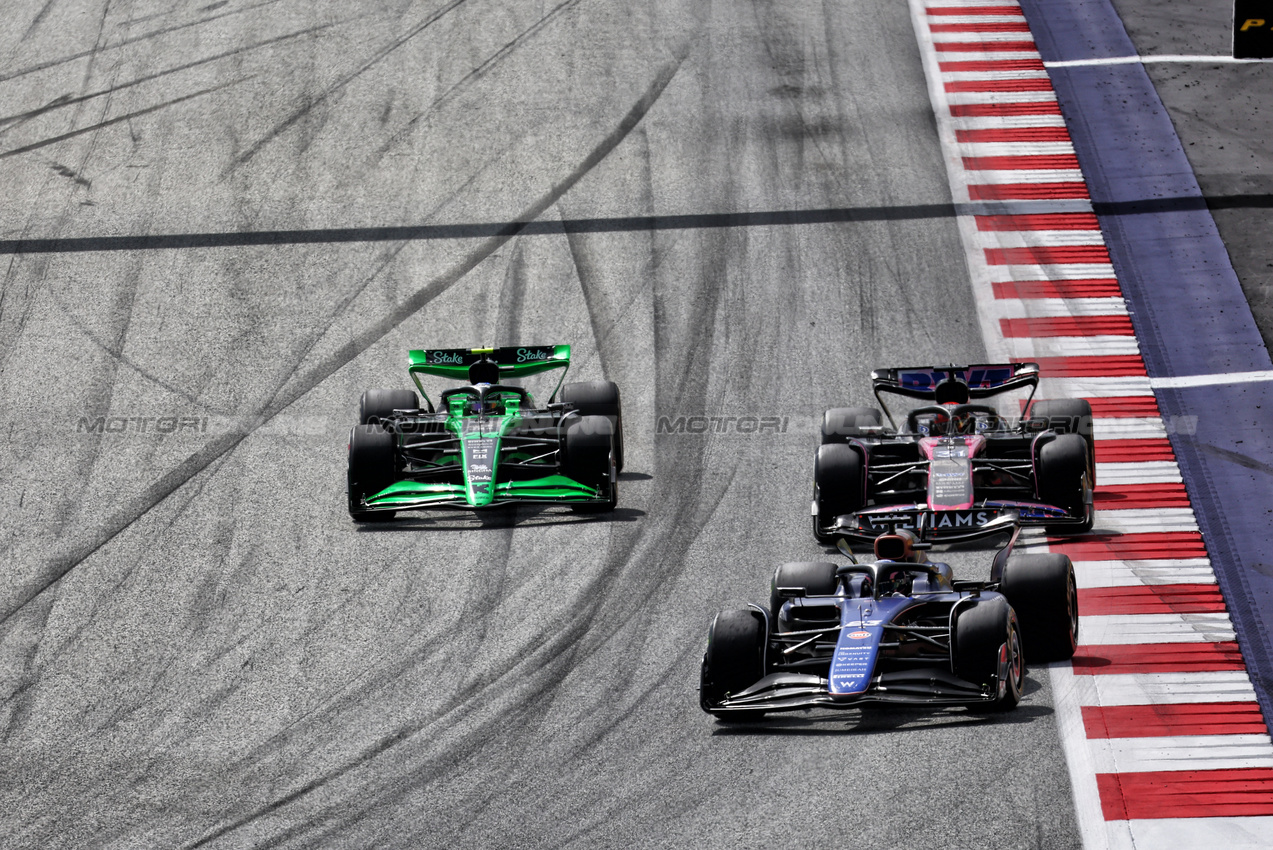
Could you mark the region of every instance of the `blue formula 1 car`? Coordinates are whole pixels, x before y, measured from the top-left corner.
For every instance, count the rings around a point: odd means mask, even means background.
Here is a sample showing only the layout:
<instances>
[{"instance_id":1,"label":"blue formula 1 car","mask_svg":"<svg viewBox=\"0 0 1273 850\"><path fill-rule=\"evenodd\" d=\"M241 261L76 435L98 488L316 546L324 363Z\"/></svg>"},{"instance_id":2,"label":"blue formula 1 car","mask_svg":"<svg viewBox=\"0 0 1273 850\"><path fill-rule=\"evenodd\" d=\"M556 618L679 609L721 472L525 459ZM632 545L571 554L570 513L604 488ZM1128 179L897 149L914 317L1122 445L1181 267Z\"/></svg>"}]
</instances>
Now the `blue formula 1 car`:
<instances>
[{"instance_id":1,"label":"blue formula 1 car","mask_svg":"<svg viewBox=\"0 0 1273 850\"><path fill-rule=\"evenodd\" d=\"M1021 697L1027 656L1034 662L1071 658L1077 646L1078 612L1075 576L1071 560L1063 554L1011 554L1017 532L994 558L990 581L955 581L949 565L928 560L924 553L932 543L920 541L931 515L921 517L919 533L898 527L875 538L873 562L857 564L842 538L838 545L849 563L798 562L779 565L772 580L770 605L720 612L712 622L701 668L700 707L724 721L755 720L766 712L820 707L842 709L880 702L935 706L980 706L993 712L1013 709Z\"/></svg>"}]
</instances>

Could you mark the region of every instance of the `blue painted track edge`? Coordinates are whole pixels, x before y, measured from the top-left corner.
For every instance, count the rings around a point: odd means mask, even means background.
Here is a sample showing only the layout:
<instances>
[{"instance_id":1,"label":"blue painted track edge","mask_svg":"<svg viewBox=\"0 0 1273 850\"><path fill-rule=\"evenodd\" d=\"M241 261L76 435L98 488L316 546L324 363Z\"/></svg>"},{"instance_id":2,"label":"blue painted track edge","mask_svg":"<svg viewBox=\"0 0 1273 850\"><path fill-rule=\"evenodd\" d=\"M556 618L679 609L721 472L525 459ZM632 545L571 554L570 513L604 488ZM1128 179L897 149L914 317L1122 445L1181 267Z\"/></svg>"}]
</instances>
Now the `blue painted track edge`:
<instances>
[{"instance_id":1,"label":"blue painted track edge","mask_svg":"<svg viewBox=\"0 0 1273 850\"><path fill-rule=\"evenodd\" d=\"M1050 75L1096 209L1150 377L1160 377L1268 370L1273 367L1228 255L1167 112L1142 65L1134 64L1050 68ZM1273 714L1273 557L1265 555L1273 546L1273 390L1269 382L1154 390L1266 723ZM1137 53L1110 0L1020 0L1044 61L1132 56Z\"/></svg>"}]
</instances>

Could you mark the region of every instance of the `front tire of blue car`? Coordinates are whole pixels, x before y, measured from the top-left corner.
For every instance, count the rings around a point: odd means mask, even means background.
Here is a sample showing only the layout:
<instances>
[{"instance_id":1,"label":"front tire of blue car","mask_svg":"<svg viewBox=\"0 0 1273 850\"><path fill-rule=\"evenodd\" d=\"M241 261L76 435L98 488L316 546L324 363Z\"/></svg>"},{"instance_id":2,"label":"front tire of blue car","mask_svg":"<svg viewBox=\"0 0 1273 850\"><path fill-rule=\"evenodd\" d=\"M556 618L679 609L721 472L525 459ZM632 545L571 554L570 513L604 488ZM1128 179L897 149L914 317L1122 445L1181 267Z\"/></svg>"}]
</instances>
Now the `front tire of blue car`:
<instances>
[{"instance_id":1,"label":"front tire of blue car","mask_svg":"<svg viewBox=\"0 0 1273 850\"><path fill-rule=\"evenodd\" d=\"M1014 554L1008 558L1000 583L1000 592L1006 596L1019 617L1024 642L1033 660L1046 662L1066 660L1076 654L1079 624L1078 600L1075 572L1070 557L1060 553Z\"/></svg>"},{"instance_id":2,"label":"front tire of blue car","mask_svg":"<svg viewBox=\"0 0 1273 850\"><path fill-rule=\"evenodd\" d=\"M959 612L955 625L954 648L955 674L970 683L991 689L991 700L982 707L994 712L1011 710L1019 703L1024 685L1025 662L1019 624L1015 613L1005 597L997 596L983 599Z\"/></svg>"},{"instance_id":3,"label":"front tire of blue car","mask_svg":"<svg viewBox=\"0 0 1273 850\"><path fill-rule=\"evenodd\" d=\"M700 692L701 708L726 723L755 721L763 716L764 710L724 711L717 710L728 695L737 693L754 684L764 676L764 653L765 627L759 612L749 608L719 612L709 628L708 644L701 667Z\"/></svg>"},{"instance_id":4,"label":"front tire of blue car","mask_svg":"<svg viewBox=\"0 0 1273 850\"><path fill-rule=\"evenodd\" d=\"M380 491L394 482L396 470L396 437L378 425L356 425L351 431L349 442L347 481L347 492L350 515L355 522L379 521L393 519L394 511L369 511L362 509L362 499Z\"/></svg>"},{"instance_id":5,"label":"front tire of blue car","mask_svg":"<svg viewBox=\"0 0 1273 850\"><path fill-rule=\"evenodd\" d=\"M774 631L780 631L780 613L786 598L779 593L779 588L800 588L805 596L827 596L835 594L837 586L836 564L829 562L789 562L781 565L777 568L771 581L770 605Z\"/></svg>"}]
</instances>

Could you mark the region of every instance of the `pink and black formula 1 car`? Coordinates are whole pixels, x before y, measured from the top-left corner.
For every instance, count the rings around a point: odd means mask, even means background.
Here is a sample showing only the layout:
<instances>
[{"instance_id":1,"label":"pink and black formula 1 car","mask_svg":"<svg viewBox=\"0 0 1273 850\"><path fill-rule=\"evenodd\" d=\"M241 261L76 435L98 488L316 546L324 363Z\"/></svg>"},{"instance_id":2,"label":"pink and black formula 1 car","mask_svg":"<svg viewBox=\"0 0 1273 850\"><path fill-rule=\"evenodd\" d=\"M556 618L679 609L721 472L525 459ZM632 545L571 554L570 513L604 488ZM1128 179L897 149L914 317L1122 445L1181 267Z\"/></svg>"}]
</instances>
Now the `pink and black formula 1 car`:
<instances>
[{"instance_id":1,"label":"pink and black formula 1 car","mask_svg":"<svg viewBox=\"0 0 1273 850\"><path fill-rule=\"evenodd\" d=\"M955 542L1010 530L1016 517L1023 525L1042 525L1055 534L1090 531L1093 519L1092 494L1095 483L1091 406L1084 399L1033 400L1040 374L1037 363L1021 363L875 370L872 374L873 390L882 410L874 408L838 408L825 411L815 464L812 512L815 537L826 543L838 538L871 539L893 526L926 516L934 541ZM885 403L884 394L910 401L911 408L896 415ZM1000 409L984 401L994 396L1014 410Z\"/></svg>"}]
</instances>

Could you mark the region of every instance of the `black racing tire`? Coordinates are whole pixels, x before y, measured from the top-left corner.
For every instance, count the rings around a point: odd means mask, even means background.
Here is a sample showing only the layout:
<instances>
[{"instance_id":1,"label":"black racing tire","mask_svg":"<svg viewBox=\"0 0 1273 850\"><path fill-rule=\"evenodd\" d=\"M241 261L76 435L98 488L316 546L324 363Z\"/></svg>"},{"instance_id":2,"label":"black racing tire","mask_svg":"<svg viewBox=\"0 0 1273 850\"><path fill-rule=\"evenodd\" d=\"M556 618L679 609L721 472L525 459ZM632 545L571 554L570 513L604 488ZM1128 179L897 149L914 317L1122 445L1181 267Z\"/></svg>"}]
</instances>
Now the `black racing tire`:
<instances>
[{"instance_id":1,"label":"black racing tire","mask_svg":"<svg viewBox=\"0 0 1273 850\"><path fill-rule=\"evenodd\" d=\"M1025 664L1020 630L1016 615L1008 601L1003 596L993 596L959 609L955 623L954 648L955 674L968 682L982 686L995 686L996 694L993 701L981 707L992 711L1007 711L1019 704L1024 684ZM1000 663L1000 653L1006 650L1008 675L1004 681L997 680Z\"/></svg>"},{"instance_id":2,"label":"black racing tire","mask_svg":"<svg viewBox=\"0 0 1273 850\"><path fill-rule=\"evenodd\" d=\"M1023 643L1032 661L1046 662L1066 660L1073 656L1077 647L1079 625L1078 598L1074 567L1069 556L1057 553L1043 554L1018 554L1008 557L1000 583L1000 591L1009 601L1019 618Z\"/></svg>"},{"instance_id":3,"label":"black racing tire","mask_svg":"<svg viewBox=\"0 0 1273 850\"><path fill-rule=\"evenodd\" d=\"M420 409L418 396L414 390L389 389L368 389L361 396L359 410L359 425L377 424L397 410L405 410L416 411Z\"/></svg>"},{"instance_id":4,"label":"black racing tire","mask_svg":"<svg viewBox=\"0 0 1273 850\"><path fill-rule=\"evenodd\" d=\"M609 418L614 427L615 459L617 471L621 472L624 467L624 454L623 429L620 391L616 384L610 381L567 382L561 389L557 400L575 405L581 416L601 415Z\"/></svg>"},{"instance_id":5,"label":"black racing tire","mask_svg":"<svg viewBox=\"0 0 1273 850\"><path fill-rule=\"evenodd\" d=\"M824 413L821 429L821 444L842 443L850 439L879 433L874 430L866 430L877 428L882 424L882 416L880 410L864 407L831 408Z\"/></svg>"},{"instance_id":6,"label":"black racing tire","mask_svg":"<svg viewBox=\"0 0 1273 850\"><path fill-rule=\"evenodd\" d=\"M771 619L774 629L777 630L778 616L785 598L779 595L778 588L803 588L806 596L821 596L834 594L837 586L836 564L829 562L788 562L776 568L771 584L770 603Z\"/></svg>"},{"instance_id":7,"label":"black racing tire","mask_svg":"<svg viewBox=\"0 0 1273 850\"><path fill-rule=\"evenodd\" d=\"M393 518L395 512L359 510L360 500L381 490L393 483L396 478L396 437L377 424L354 426L351 431L348 449L347 491L350 514L354 521L361 522L388 520Z\"/></svg>"},{"instance_id":8,"label":"black racing tire","mask_svg":"<svg viewBox=\"0 0 1273 850\"><path fill-rule=\"evenodd\" d=\"M580 483L599 488L609 493L608 501L601 503L577 503L571 505L572 509L581 513L612 512L617 504L617 481L612 474L614 442L614 426L609 418L599 415L575 417L569 420L563 440L561 469L562 474Z\"/></svg>"},{"instance_id":9,"label":"black racing tire","mask_svg":"<svg viewBox=\"0 0 1273 850\"><path fill-rule=\"evenodd\" d=\"M1059 525L1048 527L1049 533L1079 533L1091 530L1092 516L1085 498L1088 489L1084 483L1089 470L1089 463L1087 445L1079 434L1062 434L1048 441L1039 449L1037 471L1037 488L1039 497L1044 503L1064 508L1068 511L1085 515L1085 523L1081 525Z\"/></svg>"},{"instance_id":10,"label":"black racing tire","mask_svg":"<svg viewBox=\"0 0 1273 850\"><path fill-rule=\"evenodd\" d=\"M813 519L815 536L822 542L828 542L832 536L824 533L822 529L838 516L856 512L865 505L865 481L863 456L856 447L841 442L820 446L815 459L814 480L814 502L817 507L817 514Z\"/></svg>"},{"instance_id":11,"label":"black racing tire","mask_svg":"<svg viewBox=\"0 0 1273 850\"><path fill-rule=\"evenodd\" d=\"M1092 487L1096 487L1095 450L1093 427L1093 416L1090 403L1083 399L1049 399L1034 402L1031 408L1031 421L1037 429L1049 428L1059 433L1072 433L1082 436L1088 448L1089 480Z\"/></svg>"},{"instance_id":12,"label":"black racing tire","mask_svg":"<svg viewBox=\"0 0 1273 850\"><path fill-rule=\"evenodd\" d=\"M728 695L740 692L760 680L765 674L765 629L761 613L750 608L719 612L709 628L708 644L701 667L700 703L703 710L716 715L721 722L746 722L758 719L764 714L764 710L719 712L714 711Z\"/></svg>"}]
</instances>

